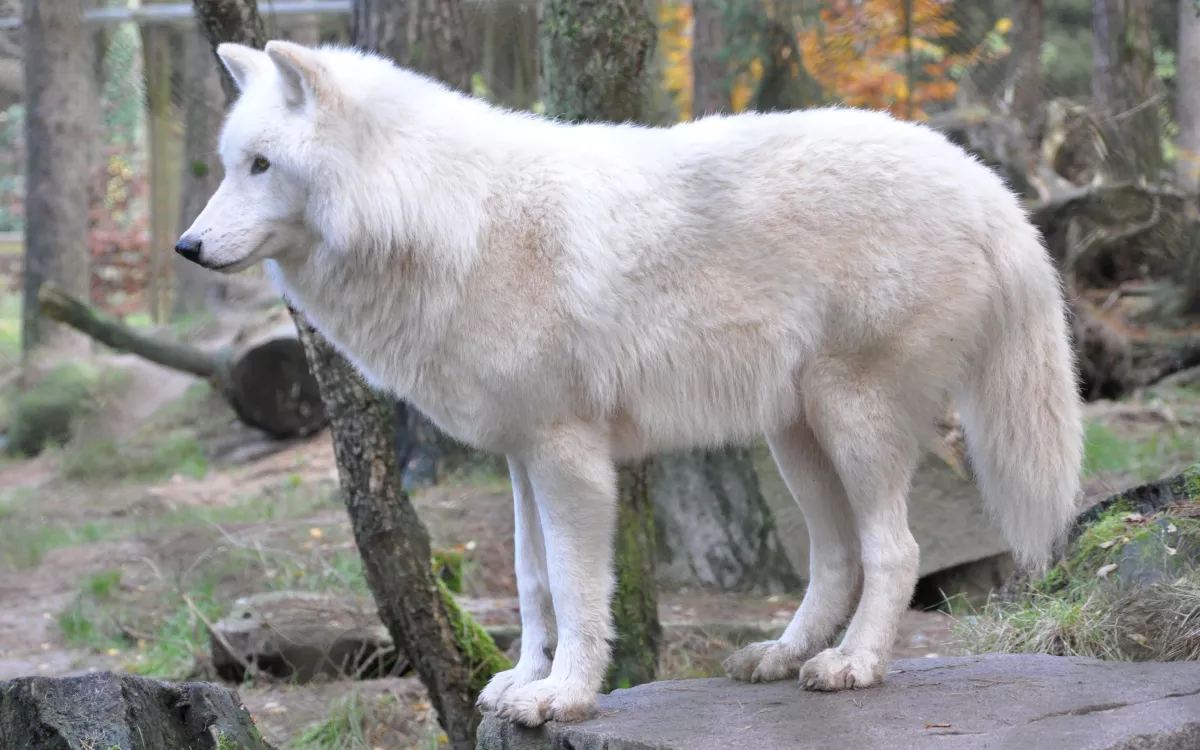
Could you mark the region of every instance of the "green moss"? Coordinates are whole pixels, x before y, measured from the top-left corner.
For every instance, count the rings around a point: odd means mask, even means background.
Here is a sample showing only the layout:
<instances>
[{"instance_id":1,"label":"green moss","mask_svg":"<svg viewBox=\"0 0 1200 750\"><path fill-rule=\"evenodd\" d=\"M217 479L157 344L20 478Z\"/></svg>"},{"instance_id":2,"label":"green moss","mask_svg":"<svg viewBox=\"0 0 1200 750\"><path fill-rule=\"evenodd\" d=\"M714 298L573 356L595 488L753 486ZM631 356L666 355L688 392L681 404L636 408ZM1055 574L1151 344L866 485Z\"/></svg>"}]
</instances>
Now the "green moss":
<instances>
[{"instance_id":1,"label":"green moss","mask_svg":"<svg viewBox=\"0 0 1200 750\"><path fill-rule=\"evenodd\" d=\"M481 692L493 675L512 668L512 664L496 645L490 634L472 617L461 609L451 590L438 578L438 585L461 650L467 662L471 675L471 690L475 696Z\"/></svg>"},{"instance_id":2,"label":"green moss","mask_svg":"<svg viewBox=\"0 0 1200 750\"><path fill-rule=\"evenodd\" d=\"M439 549L432 552L434 575L440 579L452 593L461 594L464 589L464 571L465 557L462 551L457 549Z\"/></svg>"}]
</instances>

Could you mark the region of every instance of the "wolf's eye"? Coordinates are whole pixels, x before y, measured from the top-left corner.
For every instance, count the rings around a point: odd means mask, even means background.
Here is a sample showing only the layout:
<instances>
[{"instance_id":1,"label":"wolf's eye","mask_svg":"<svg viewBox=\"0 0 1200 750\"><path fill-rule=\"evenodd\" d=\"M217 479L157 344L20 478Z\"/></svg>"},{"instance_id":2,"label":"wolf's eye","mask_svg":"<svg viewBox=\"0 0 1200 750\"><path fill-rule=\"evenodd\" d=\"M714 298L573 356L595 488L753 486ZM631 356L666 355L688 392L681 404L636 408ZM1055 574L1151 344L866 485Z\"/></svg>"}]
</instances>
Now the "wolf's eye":
<instances>
[{"instance_id":1,"label":"wolf's eye","mask_svg":"<svg viewBox=\"0 0 1200 750\"><path fill-rule=\"evenodd\" d=\"M251 167L251 174L254 175L260 174L266 171L270 167L270 163L264 156L256 156L253 161Z\"/></svg>"}]
</instances>

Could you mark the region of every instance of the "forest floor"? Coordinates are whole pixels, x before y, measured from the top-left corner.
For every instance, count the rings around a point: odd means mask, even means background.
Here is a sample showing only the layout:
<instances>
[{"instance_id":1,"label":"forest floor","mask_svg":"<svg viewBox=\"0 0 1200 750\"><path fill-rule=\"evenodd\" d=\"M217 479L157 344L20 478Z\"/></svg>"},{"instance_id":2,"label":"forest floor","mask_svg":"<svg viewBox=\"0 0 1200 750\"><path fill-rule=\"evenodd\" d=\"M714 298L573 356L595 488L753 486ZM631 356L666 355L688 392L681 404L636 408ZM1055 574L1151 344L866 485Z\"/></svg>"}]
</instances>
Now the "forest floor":
<instances>
[{"instance_id":1,"label":"forest floor","mask_svg":"<svg viewBox=\"0 0 1200 750\"><path fill-rule=\"evenodd\" d=\"M361 566L336 489L336 469L329 434L275 446L237 423L228 407L205 384L110 353L96 358L96 365L124 373L73 441L28 460L0 456L0 680L25 675L67 675L106 669L127 670L164 679L214 679L205 624L223 616L240 597L277 589L367 594ZM235 685L266 736L280 747L312 750L435 747L439 732L423 688L413 676L388 679L296 685ZM518 623L512 553L512 510L507 477L479 473L415 492L412 498L437 548L457 548L465 554L463 596L491 602L495 625ZM1091 407L1088 459L1091 495L1100 496L1193 463L1200 440L1200 393L1180 389L1165 400ZM704 630L707 623L784 627L798 604L799 590L788 597L678 592L661 596L663 622L700 626L668 629L660 669L662 679L718 675L722 658L740 644ZM944 613L910 610L899 633L895 658L955 653L954 617ZM6 302L0 313L0 400L7 388L4 364L15 362L13 311Z\"/></svg>"}]
</instances>

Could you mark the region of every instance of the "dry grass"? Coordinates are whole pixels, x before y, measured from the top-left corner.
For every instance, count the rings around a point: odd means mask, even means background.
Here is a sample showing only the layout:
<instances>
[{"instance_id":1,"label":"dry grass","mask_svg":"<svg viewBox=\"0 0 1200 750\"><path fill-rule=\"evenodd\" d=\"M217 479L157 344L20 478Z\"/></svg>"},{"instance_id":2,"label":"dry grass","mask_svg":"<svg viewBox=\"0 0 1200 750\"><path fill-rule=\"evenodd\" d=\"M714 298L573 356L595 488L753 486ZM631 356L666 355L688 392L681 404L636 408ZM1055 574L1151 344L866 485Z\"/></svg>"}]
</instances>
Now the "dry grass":
<instances>
[{"instance_id":1,"label":"dry grass","mask_svg":"<svg viewBox=\"0 0 1200 750\"><path fill-rule=\"evenodd\" d=\"M1105 514L1078 538L1069 557L1052 569L1046 577L1005 598L994 597L979 611L964 611L956 632L964 649L973 653L1039 653L1130 661L1200 660L1200 517L1200 502L1194 501L1146 519L1120 506Z\"/></svg>"}]
</instances>

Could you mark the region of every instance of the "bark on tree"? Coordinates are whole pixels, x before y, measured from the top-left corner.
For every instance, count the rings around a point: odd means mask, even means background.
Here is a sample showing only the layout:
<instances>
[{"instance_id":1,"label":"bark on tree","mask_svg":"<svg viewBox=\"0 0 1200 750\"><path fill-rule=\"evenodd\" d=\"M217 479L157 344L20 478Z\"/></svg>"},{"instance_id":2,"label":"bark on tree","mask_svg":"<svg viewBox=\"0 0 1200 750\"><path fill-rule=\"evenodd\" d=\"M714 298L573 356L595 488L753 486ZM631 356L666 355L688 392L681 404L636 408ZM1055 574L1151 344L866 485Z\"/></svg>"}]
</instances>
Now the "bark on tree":
<instances>
[{"instance_id":1,"label":"bark on tree","mask_svg":"<svg viewBox=\"0 0 1200 750\"><path fill-rule=\"evenodd\" d=\"M356 45L384 54L400 65L425 73L459 90L470 92L472 74L476 68L472 51L464 43L464 24L462 7L458 0L358 0L352 5L351 37Z\"/></svg>"},{"instance_id":2,"label":"bark on tree","mask_svg":"<svg viewBox=\"0 0 1200 750\"><path fill-rule=\"evenodd\" d=\"M1041 56L1044 42L1044 26L1045 0L1021 0L1015 14L1017 27L1011 68L1012 102L1011 112L1022 130L1018 157L1022 166L1028 171L1033 167L1034 147L1040 141L1044 117L1043 81Z\"/></svg>"},{"instance_id":3,"label":"bark on tree","mask_svg":"<svg viewBox=\"0 0 1200 750\"><path fill-rule=\"evenodd\" d=\"M485 631L459 607L450 592L432 575L428 533L404 491L393 438L395 417L391 399L369 389L345 358L308 323L300 311L291 310L313 372L317 379L330 421L343 496L368 583L385 625L421 677L451 746L457 750L473 750L480 717L475 707L476 696L493 674L509 667ZM259 47L265 43L262 21L253 0L192 0L212 46L230 40ZM383 0L356 0L353 7L357 44L382 51L375 43L386 37L389 4ZM429 41L439 49L454 50L455 44L447 36L462 35L461 27L439 22L431 27L441 36ZM441 0L438 19L459 19L457 0Z\"/></svg>"},{"instance_id":4,"label":"bark on tree","mask_svg":"<svg viewBox=\"0 0 1200 750\"><path fill-rule=\"evenodd\" d=\"M654 503L657 544L657 575L660 585L674 589L691 588L743 591L754 590L776 593L800 590L800 582L777 537L774 518L762 495L752 455L746 447L731 447L727 449L668 454L656 457L649 482Z\"/></svg>"},{"instance_id":5,"label":"bark on tree","mask_svg":"<svg viewBox=\"0 0 1200 750\"><path fill-rule=\"evenodd\" d=\"M541 0L540 13L543 101L547 115L575 122L602 121L610 122L643 121L649 102L646 71L656 42L655 28L645 0ZM617 600L614 604L614 623L618 639L609 672L631 680L653 677L659 647L657 601L654 573L655 551L644 530L653 528L653 505L644 499L644 479L645 465L621 467L618 485L623 488L616 541ZM640 528L644 533L631 533Z\"/></svg>"},{"instance_id":6,"label":"bark on tree","mask_svg":"<svg viewBox=\"0 0 1200 750\"><path fill-rule=\"evenodd\" d=\"M618 476L619 500L616 539L618 553L615 557L617 588L614 600L614 618L618 626L612 657L604 688L606 692L653 681L656 675L658 654L662 639L662 628L657 616L648 616L657 611L654 511L648 478L648 464L644 462L622 470Z\"/></svg>"},{"instance_id":7,"label":"bark on tree","mask_svg":"<svg viewBox=\"0 0 1200 750\"><path fill-rule=\"evenodd\" d=\"M1092 28L1093 34L1091 88L1091 103L1094 112L1101 116L1112 111L1115 92L1111 57L1113 44L1111 30L1113 19L1110 12L1110 0L1092 0Z\"/></svg>"},{"instance_id":8,"label":"bark on tree","mask_svg":"<svg viewBox=\"0 0 1200 750\"><path fill-rule=\"evenodd\" d=\"M1176 91L1177 105L1176 120L1179 130L1176 145L1178 149L1177 173L1180 186L1189 193L1200 193L1200 7L1195 0L1179 0L1179 22L1178 53L1176 67Z\"/></svg>"},{"instance_id":9,"label":"bark on tree","mask_svg":"<svg viewBox=\"0 0 1200 750\"><path fill-rule=\"evenodd\" d=\"M1200 193L1200 4L1195 0L1179 0L1178 52L1176 66L1176 120L1179 130L1177 138L1176 173L1178 184L1189 195ZM1184 276L1182 312L1192 315L1200 313L1200 217L1193 211L1189 224L1188 258Z\"/></svg>"},{"instance_id":10,"label":"bark on tree","mask_svg":"<svg viewBox=\"0 0 1200 750\"><path fill-rule=\"evenodd\" d=\"M160 24L140 26L145 85L150 174L150 235L148 277L145 291L146 301L152 320L162 322L169 318L172 307L173 280L172 271L178 260L172 249L178 236L182 185L179 176L183 171L184 144L180 131L180 109L177 105L177 88L175 84L181 59L181 37L176 27ZM164 0L148 0L158 4Z\"/></svg>"},{"instance_id":11,"label":"bark on tree","mask_svg":"<svg viewBox=\"0 0 1200 750\"><path fill-rule=\"evenodd\" d=\"M45 281L55 281L75 295L88 298L90 288L88 242L90 128L88 124L91 80L93 70L90 40L83 19L83 0L27 0L23 3L22 32L25 73L27 166L26 171L24 290L22 317L22 350L27 360L41 347L78 346L84 340L41 316L37 291Z\"/></svg>"},{"instance_id":12,"label":"bark on tree","mask_svg":"<svg viewBox=\"0 0 1200 750\"><path fill-rule=\"evenodd\" d=\"M476 5L475 12L482 27L482 76L491 100L504 106L519 110L530 110L537 99L538 67L537 21L535 3L524 0L504 0Z\"/></svg>"},{"instance_id":13,"label":"bark on tree","mask_svg":"<svg viewBox=\"0 0 1200 750\"><path fill-rule=\"evenodd\" d=\"M1163 164L1157 103L1161 93L1154 70L1153 47L1150 18L1151 0L1093 0L1093 57L1092 104L1108 149L1107 169L1115 179L1131 179L1154 176Z\"/></svg>"},{"instance_id":14,"label":"bark on tree","mask_svg":"<svg viewBox=\"0 0 1200 750\"><path fill-rule=\"evenodd\" d=\"M195 220L219 185L223 175L223 168L216 152L219 133L226 103L218 69L212 63L208 42L198 29L188 29L183 36L183 89L185 100L185 135L179 228L186 228ZM206 290L212 279L212 274L192 263L176 256L174 263L175 294L173 314L177 316L196 314L205 308Z\"/></svg>"},{"instance_id":15,"label":"bark on tree","mask_svg":"<svg viewBox=\"0 0 1200 750\"><path fill-rule=\"evenodd\" d=\"M725 15L722 0L696 0L693 4L693 21L694 27L692 53L693 79L693 118L726 110L730 102L730 88L725 60Z\"/></svg>"}]
</instances>

